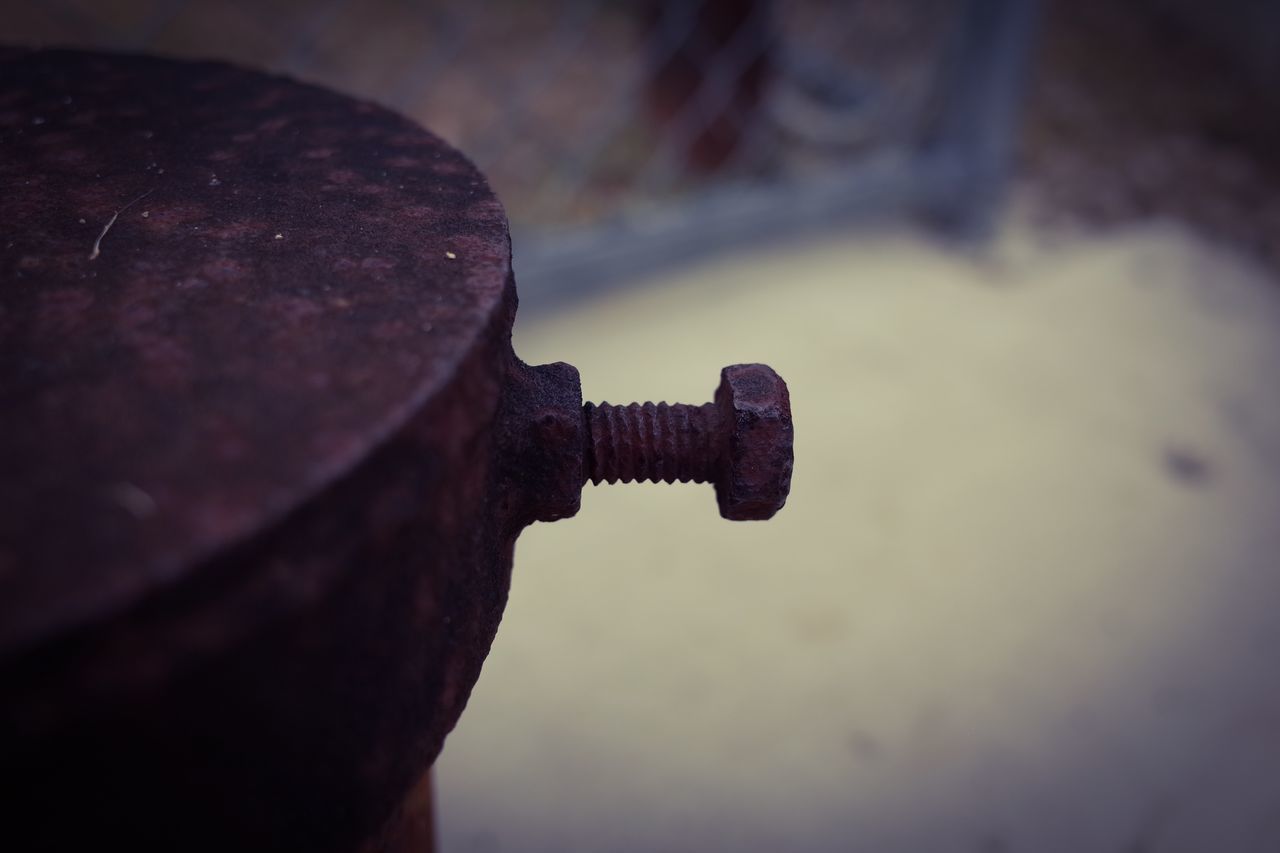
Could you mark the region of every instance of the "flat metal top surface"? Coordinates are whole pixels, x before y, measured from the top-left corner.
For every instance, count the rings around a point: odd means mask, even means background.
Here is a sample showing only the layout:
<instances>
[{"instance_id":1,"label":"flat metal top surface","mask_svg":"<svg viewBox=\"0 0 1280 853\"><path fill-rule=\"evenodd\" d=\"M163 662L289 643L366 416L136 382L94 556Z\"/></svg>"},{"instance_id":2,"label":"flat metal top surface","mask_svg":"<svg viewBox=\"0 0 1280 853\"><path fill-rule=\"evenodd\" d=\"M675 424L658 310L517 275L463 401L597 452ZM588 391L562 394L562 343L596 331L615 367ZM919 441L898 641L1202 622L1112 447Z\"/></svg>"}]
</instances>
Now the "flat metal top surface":
<instances>
[{"instance_id":1,"label":"flat metal top surface","mask_svg":"<svg viewBox=\"0 0 1280 853\"><path fill-rule=\"evenodd\" d=\"M0 355L0 652L126 604L181 577L192 565L290 510L354 464L440 388L501 303L510 268L506 216L477 169L436 137L387 110L292 81L222 65L72 51L0 52Z\"/></svg>"}]
</instances>

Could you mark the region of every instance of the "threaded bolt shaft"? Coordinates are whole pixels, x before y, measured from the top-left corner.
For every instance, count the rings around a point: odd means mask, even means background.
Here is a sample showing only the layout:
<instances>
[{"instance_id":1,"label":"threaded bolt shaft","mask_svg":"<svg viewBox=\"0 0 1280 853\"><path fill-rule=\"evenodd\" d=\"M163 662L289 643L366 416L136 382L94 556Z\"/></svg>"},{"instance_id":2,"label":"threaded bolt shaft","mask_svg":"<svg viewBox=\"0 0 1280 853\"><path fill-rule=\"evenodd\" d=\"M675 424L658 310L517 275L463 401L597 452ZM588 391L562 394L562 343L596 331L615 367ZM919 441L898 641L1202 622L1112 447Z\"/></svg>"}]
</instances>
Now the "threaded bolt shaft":
<instances>
[{"instance_id":1,"label":"threaded bolt shaft","mask_svg":"<svg viewBox=\"0 0 1280 853\"><path fill-rule=\"evenodd\" d=\"M599 404L586 403L583 412L585 446L584 467L586 478L594 484L639 481L666 482L710 482L715 478L716 463L721 451L719 414L714 403L700 405L655 403L613 405L606 402Z\"/></svg>"}]
</instances>

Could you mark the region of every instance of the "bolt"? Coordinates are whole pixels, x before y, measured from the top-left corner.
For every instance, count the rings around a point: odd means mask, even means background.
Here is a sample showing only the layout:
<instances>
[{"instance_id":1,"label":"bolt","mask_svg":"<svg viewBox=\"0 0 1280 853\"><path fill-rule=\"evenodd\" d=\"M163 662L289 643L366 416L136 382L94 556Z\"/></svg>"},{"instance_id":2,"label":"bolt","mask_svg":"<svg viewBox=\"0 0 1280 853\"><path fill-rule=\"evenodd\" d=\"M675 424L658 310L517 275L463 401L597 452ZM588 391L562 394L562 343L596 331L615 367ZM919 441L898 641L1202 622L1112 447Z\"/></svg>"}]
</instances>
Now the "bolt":
<instances>
[{"instance_id":1,"label":"bolt","mask_svg":"<svg viewBox=\"0 0 1280 853\"><path fill-rule=\"evenodd\" d=\"M584 479L594 484L639 481L666 482L713 482L722 517L733 520L761 520L770 518L786 503L793 465L793 432L787 384L769 367L757 363L724 367L714 401L703 405L635 403L624 406L588 403L583 407Z\"/></svg>"}]
</instances>

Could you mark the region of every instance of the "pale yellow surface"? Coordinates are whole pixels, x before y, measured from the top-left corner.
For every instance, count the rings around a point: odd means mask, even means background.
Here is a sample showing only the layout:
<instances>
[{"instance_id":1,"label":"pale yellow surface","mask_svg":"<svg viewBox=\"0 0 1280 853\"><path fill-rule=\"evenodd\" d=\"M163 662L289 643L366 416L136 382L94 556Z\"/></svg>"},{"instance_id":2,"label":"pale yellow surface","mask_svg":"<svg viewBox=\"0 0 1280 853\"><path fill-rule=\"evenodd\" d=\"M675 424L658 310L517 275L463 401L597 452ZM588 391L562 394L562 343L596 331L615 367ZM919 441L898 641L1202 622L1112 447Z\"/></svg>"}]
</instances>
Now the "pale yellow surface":
<instances>
[{"instance_id":1,"label":"pale yellow surface","mask_svg":"<svg viewBox=\"0 0 1280 853\"><path fill-rule=\"evenodd\" d=\"M790 504L769 524L722 522L709 486L587 487L576 519L530 528L519 541L509 609L472 701L437 766L444 851L1225 851L1280 851L1280 289L1255 268L1169 225L1098 238L1035 235L1015 225L988 257L958 255L904 229L761 253L746 252L517 329L516 348L528 362L564 360L579 366L588 399L705 401L726 362L765 361L789 380L796 426L796 466ZM1175 477L1169 455L1192 458L1190 478Z\"/></svg>"}]
</instances>

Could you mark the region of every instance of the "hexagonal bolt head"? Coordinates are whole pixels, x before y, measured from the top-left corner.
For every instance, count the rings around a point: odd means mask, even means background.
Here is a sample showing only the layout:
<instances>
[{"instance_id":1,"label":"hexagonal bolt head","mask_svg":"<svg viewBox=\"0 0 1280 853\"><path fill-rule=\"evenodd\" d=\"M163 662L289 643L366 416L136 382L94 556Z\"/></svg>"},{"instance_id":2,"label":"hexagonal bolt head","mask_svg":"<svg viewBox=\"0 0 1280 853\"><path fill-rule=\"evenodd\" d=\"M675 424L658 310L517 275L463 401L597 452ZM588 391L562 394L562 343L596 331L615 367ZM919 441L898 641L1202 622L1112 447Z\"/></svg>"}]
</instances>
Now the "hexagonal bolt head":
<instances>
[{"instance_id":1,"label":"hexagonal bolt head","mask_svg":"<svg viewBox=\"0 0 1280 853\"><path fill-rule=\"evenodd\" d=\"M714 484L721 515L729 520L763 520L771 517L784 506L789 493L793 464L793 429L788 388L780 376L768 366L760 364L743 364L724 367L715 396L723 445Z\"/></svg>"}]
</instances>

